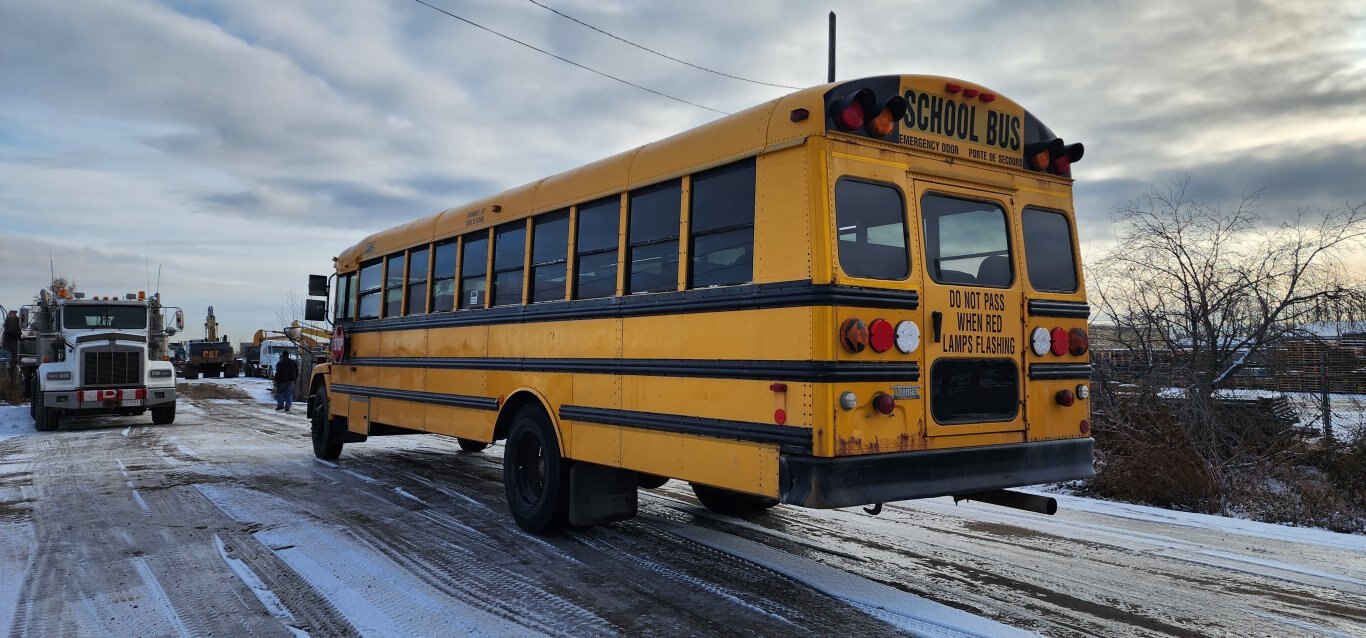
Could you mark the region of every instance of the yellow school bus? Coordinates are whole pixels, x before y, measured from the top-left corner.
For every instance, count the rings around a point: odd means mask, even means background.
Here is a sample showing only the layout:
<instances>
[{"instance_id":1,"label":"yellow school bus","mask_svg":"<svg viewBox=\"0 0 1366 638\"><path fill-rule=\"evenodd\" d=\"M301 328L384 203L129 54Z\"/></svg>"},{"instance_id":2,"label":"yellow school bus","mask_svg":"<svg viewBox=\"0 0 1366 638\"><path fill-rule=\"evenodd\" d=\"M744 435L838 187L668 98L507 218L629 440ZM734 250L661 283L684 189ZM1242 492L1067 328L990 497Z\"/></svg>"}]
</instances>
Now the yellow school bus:
<instances>
[{"instance_id":1,"label":"yellow school bus","mask_svg":"<svg viewBox=\"0 0 1366 638\"><path fill-rule=\"evenodd\" d=\"M730 514L785 504L825 509L949 495L1042 510L1039 501L1004 488L1092 476L1092 440L1089 435L1087 304L1078 256L1069 165L1082 157L1082 145L1065 143L1026 109L988 88L951 78L903 74L815 86L609 158L371 235L336 256L330 308L335 327L330 363L313 371L308 401L315 455L335 460L346 444L385 434L435 433L453 436L467 452L504 440L504 482L513 519L531 533L631 518L637 511L637 491L674 479L689 481L703 506Z\"/></svg>"}]
</instances>

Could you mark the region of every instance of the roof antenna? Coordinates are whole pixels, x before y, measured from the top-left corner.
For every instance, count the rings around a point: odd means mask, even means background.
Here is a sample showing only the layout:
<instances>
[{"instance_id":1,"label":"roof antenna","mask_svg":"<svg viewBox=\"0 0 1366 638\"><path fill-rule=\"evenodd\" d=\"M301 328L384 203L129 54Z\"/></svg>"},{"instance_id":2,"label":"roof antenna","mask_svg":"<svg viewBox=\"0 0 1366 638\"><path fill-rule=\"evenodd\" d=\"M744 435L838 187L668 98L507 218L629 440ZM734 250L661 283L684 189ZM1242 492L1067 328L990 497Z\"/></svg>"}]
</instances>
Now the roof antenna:
<instances>
[{"instance_id":1,"label":"roof antenna","mask_svg":"<svg viewBox=\"0 0 1366 638\"><path fill-rule=\"evenodd\" d=\"M163 265L159 264L158 269L158 275L156 289L156 294L159 300L159 290L161 275L162 266Z\"/></svg>"},{"instance_id":2,"label":"roof antenna","mask_svg":"<svg viewBox=\"0 0 1366 638\"><path fill-rule=\"evenodd\" d=\"M828 63L828 77L827 82L831 83L835 82L835 70L836 66L835 57L836 27L836 15L834 11L829 12L829 34L828 38L829 42Z\"/></svg>"}]
</instances>

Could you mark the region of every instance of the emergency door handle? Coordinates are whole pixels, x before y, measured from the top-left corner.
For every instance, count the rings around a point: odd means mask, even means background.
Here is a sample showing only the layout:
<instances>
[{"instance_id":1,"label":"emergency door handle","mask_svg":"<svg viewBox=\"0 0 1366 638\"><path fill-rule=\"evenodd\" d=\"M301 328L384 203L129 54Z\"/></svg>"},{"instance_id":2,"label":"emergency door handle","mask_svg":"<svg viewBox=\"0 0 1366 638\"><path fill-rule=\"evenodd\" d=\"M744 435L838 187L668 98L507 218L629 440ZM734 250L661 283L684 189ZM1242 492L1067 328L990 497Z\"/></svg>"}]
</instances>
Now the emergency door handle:
<instances>
[{"instance_id":1,"label":"emergency door handle","mask_svg":"<svg viewBox=\"0 0 1366 638\"><path fill-rule=\"evenodd\" d=\"M941 311L933 311L932 316L933 341L938 344L941 340L941 335L943 315Z\"/></svg>"}]
</instances>

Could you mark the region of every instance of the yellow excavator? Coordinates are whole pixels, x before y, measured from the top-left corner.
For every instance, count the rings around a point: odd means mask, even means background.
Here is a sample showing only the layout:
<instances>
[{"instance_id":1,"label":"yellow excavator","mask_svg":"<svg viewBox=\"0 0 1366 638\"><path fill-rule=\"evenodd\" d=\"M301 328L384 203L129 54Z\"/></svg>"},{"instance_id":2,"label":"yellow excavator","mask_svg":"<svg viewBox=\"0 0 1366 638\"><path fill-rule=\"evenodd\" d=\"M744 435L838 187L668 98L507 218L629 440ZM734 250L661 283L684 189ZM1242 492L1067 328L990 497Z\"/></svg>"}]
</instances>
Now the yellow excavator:
<instances>
[{"instance_id":1,"label":"yellow excavator","mask_svg":"<svg viewBox=\"0 0 1366 638\"><path fill-rule=\"evenodd\" d=\"M302 324L296 320L282 331L257 330L250 344L243 344L243 349L248 352L247 357L248 375L269 378L273 376L274 368L278 362L282 352L289 352L302 362L306 353L308 360L313 361L325 358L332 334L328 331L312 325Z\"/></svg>"}]
</instances>

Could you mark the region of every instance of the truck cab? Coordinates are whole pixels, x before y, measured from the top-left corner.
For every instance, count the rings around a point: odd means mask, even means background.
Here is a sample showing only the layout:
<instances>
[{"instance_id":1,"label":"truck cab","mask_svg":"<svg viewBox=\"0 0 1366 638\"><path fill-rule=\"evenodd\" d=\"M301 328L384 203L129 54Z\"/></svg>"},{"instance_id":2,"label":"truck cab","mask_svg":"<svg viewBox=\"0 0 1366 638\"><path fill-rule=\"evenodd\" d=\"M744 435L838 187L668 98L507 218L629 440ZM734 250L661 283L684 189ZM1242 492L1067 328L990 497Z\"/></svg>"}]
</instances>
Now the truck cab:
<instances>
[{"instance_id":1,"label":"truck cab","mask_svg":"<svg viewBox=\"0 0 1366 638\"><path fill-rule=\"evenodd\" d=\"M149 300L144 294L94 298L41 294L39 304L30 311L29 356L24 363L31 367L31 408L37 430L55 430L64 416L138 415L150 410L155 424L167 424L174 421L176 400L175 370L167 355L167 337L179 328L164 326L163 309L155 296ZM176 322L183 327L183 316L177 309Z\"/></svg>"}]
</instances>

